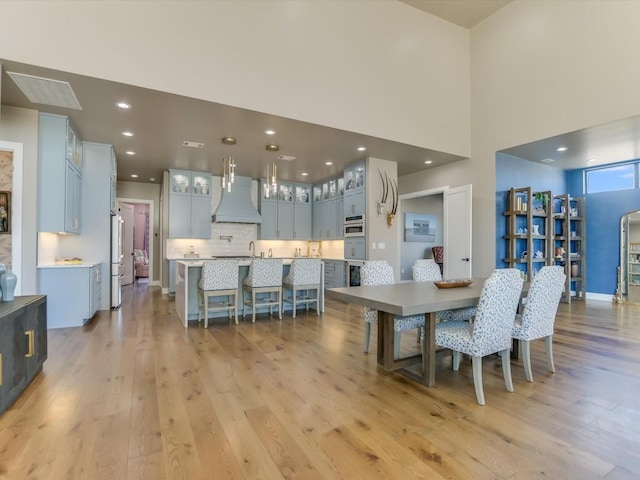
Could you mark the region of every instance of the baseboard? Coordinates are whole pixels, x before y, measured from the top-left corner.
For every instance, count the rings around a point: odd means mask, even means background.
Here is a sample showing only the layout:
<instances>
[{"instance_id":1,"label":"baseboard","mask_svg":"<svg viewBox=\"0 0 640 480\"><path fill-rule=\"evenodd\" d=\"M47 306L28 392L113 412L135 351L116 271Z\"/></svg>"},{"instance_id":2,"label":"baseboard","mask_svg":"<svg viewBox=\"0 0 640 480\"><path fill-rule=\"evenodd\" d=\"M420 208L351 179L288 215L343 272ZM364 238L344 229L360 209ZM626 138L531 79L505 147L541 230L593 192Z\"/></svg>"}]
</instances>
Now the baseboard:
<instances>
[{"instance_id":1,"label":"baseboard","mask_svg":"<svg viewBox=\"0 0 640 480\"><path fill-rule=\"evenodd\" d=\"M169 290L168 287L166 288L163 287L162 289L162 293L163 295L167 295L169 294Z\"/></svg>"},{"instance_id":2,"label":"baseboard","mask_svg":"<svg viewBox=\"0 0 640 480\"><path fill-rule=\"evenodd\" d=\"M612 302L614 294L607 294L591 292L586 292L586 299L591 300L596 300L603 301Z\"/></svg>"},{"instance_id":3,"label":"baseboard","mask_svg":"<svg viewBox=\"0 0 640 480\"><path fill-rule=\"evenodd\" d=\"M149 286L161 286L161 284L159 280L155 280L157 281L149 281Z\"/></svg>"}]
</instances>

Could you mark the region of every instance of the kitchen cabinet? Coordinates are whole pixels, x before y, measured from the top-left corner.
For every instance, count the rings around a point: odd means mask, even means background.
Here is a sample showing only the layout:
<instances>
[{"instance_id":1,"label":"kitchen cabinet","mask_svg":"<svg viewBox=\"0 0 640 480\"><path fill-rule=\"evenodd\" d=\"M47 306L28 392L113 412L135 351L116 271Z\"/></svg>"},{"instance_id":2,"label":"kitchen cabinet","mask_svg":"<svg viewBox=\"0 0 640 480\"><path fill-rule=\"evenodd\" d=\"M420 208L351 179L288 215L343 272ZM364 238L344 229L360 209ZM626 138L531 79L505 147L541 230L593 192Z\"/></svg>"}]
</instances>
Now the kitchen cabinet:
<instances>
[{"instance_id":1,"label":"kitchen cabinet","mask_svg":"<svg viewBox=\"0 0 640 480\"><path fill-rule=\"evenodd\" d=\"M0 304L0 414L6 410L19 396L41 370L47 355L47 298L41 295L15 297L13 301Z\"/></svg>"},{"instance_id":2,"label":"kitchen cabinet","mask_svg":"<svg viewBox=\"0 0 640 480\"><path fill-rule=\"evenodd\" d=\"M348 237L344 239L345 258L354 259L365 260L366 256L366 242L365 237Z\"/></svg>"},{"instance_id":3,"label":"kitchen cabinet","mask_svg":"<svg viewBox=\"0 0 640 480\"><path fill-rule=\"evenodd\" d=\"M315 240L334 240L343 238L344 206L343 202L344 188L344 182L342 177L329 179L319 184L313 186L313 197L314 199L312 221L312 238Z\"/></svg>"},{"instance_id":4,"label":"kitchen cabinet","mask_svg":"<svg viewBox=\"0 0 640 480\"><path fill-rule=\"evenodd\" d=\"M324 285L325 289L330 288L338 288L346 286L346 262L339 260L323 260L324 264Z\"/></svg>"},{"instance_id":5,"label":"kitchen cabinet","mask_svg":"<svg viewBox=\"0 0 640 480\"><path fill-rule=\"evenodd\" d=\"M47 312L48 328L61 328L83 326L93 317L101 303L101 295L103 276L101 263L93 264L89 263L78 265L52 265L38 266L38 293L48 296Z\"/></svg>"},{"instance_id":6,"label":"kitchen cabinet","mask_svg":"<svg viewBox=\"0 0 640 480\"><path fill-rule=\"evenodd\" d=\"M211 201L211 188L212 174L208 173L174 170L169 170L169 221L168 238L190 238L211 239L211 216L212 212Z\"/></svg>"},{"instance_id":7,"label":"kitchen cabinet","mask_svg":"<svg viewBox=\"0 0 640 480\"><path fill-rule=\"evenodd\" d=\"M344 173L344 212L346 215L357 214L365 214L366 207L365 172L365 162L359 162L345 168Z\"/></svg>"},{"instance_id":8,"label":"kitchen cabinet","mask_svg":"<svg viewBox=\"0 0 640 480\"><path fill-rule=\"evenodd\" d=\"M115 152L112 147L111 151L110 162L110 172L111 176L110 181L110 209L112 213L116 213L117 184L117 162Z\"/></svg>"},{"instance_id":9,"label":"kitchen cabinet","mask_svg":"<svg viewBox=\"0 0 640 480\"><path fill-rule=\"evenodd\" d=\"M281 183L277 185L277 191L276 195L266 190L264 181L261 181L260 213L262 217L262 222L259 228L261 240L307 240L311 238L311 205L310 201L311 191L311 185L299 184Z\"/></svg>"},{"instance_id":10,"label":"kitchen cabinet","mask_svg":"<svg viewBox=\"0 0 640 480\"><path fill-rule=\"evenodd\" d=\"M67 117L45 113L39 113L38 178L38 232L55 232L80 233L82 174L82 143L76 134Z\"/></svg>"}]
</instances>

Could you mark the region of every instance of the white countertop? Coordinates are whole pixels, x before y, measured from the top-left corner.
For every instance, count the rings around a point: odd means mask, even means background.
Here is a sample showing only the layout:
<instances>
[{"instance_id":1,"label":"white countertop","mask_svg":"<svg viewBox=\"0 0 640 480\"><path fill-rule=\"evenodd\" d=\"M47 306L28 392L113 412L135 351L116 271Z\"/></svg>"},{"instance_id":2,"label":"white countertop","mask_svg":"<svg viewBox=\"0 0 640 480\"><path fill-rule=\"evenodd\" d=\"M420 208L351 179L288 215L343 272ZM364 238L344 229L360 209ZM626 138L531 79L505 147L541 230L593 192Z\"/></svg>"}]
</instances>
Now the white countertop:
<instances>
[{"instance_id":1,"label":"white countertop","mask_svg":"<svg viewBox=\"0 0 640 480\"><path fill-rule=\"evenodd\" d=\"M54 264L56 263L48 264L43 264L37 265L37 269L52 268L90 268L100 264L103 262L88 262L87 261L77 264Z\"/></svg>"},{"instance_id":2,"label":"white countertop","mask_svg":"<svg viewBox=\"0 0 640 480\"><path fill-rule=\"evenodd\" d=\"M180 256L182 257L166 257L166 260L171 261L196 262L201 262L205 260L218 259L233 258L237 258L241 261L245 261L250 262L251 258L247 257L215 257L217 256L194 258L187 258ZM293 260L296 258L320 258L321 260L342 261L347 261L343 258L314 257L272 257L275 258L280 258L284 261L285 260Z\"/></svg>"}]
</instances>

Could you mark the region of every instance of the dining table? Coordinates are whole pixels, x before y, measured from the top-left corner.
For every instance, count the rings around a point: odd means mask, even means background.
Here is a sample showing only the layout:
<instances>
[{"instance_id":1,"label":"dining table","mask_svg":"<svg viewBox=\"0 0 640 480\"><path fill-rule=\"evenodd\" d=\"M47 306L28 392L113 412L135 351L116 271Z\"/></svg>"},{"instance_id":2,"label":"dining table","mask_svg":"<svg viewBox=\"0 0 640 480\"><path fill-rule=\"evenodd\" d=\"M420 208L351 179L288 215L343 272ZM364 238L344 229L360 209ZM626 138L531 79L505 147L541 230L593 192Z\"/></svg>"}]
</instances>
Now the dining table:
<instances>
[{"instance_id":1,"label":"dining table","mask_svg":"<svg viewBox=\"0 0 640 480\"><path fill-rule=\"evenodd\" d=\"M439 288L432 282L403 281L398 283L383 285L333 288L325 290L327 296L343 302L358 304L378 310L377 362L388 371L395 371L423 384L430 387L435 386L435 357L436 353L435 336L435 328L437 321L437 312L477 305L486 278L473 278L473 282L467 286L456 288ZM394 317L414 315L425 314L425 334L420 353L401 358L394 358ZM418 364L422 364L422 371L407 368ZM528 290L523 287L523 293Z\"/></svg>"}]
</instances>

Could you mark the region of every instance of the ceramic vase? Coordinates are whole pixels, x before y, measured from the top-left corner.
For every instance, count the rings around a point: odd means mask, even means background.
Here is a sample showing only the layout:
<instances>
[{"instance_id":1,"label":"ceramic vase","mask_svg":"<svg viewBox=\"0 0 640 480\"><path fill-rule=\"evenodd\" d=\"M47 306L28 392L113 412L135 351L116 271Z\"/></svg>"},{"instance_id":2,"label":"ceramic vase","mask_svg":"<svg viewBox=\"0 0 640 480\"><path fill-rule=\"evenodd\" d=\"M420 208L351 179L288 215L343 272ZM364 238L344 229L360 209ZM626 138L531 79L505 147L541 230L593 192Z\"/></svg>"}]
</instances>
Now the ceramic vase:
<instances>
[{"instance_id":1,"label":"ceramic vase","mask_svg":"<svg viewBox=\"0 0 640 480\"><path fill-rule=\"evenodd\" d=\"M2 301L14 301L14 293L17 281L17 276L9 269L0 276L0 288L2 289L3 297Z\"/></svg>"}]
</instances>

